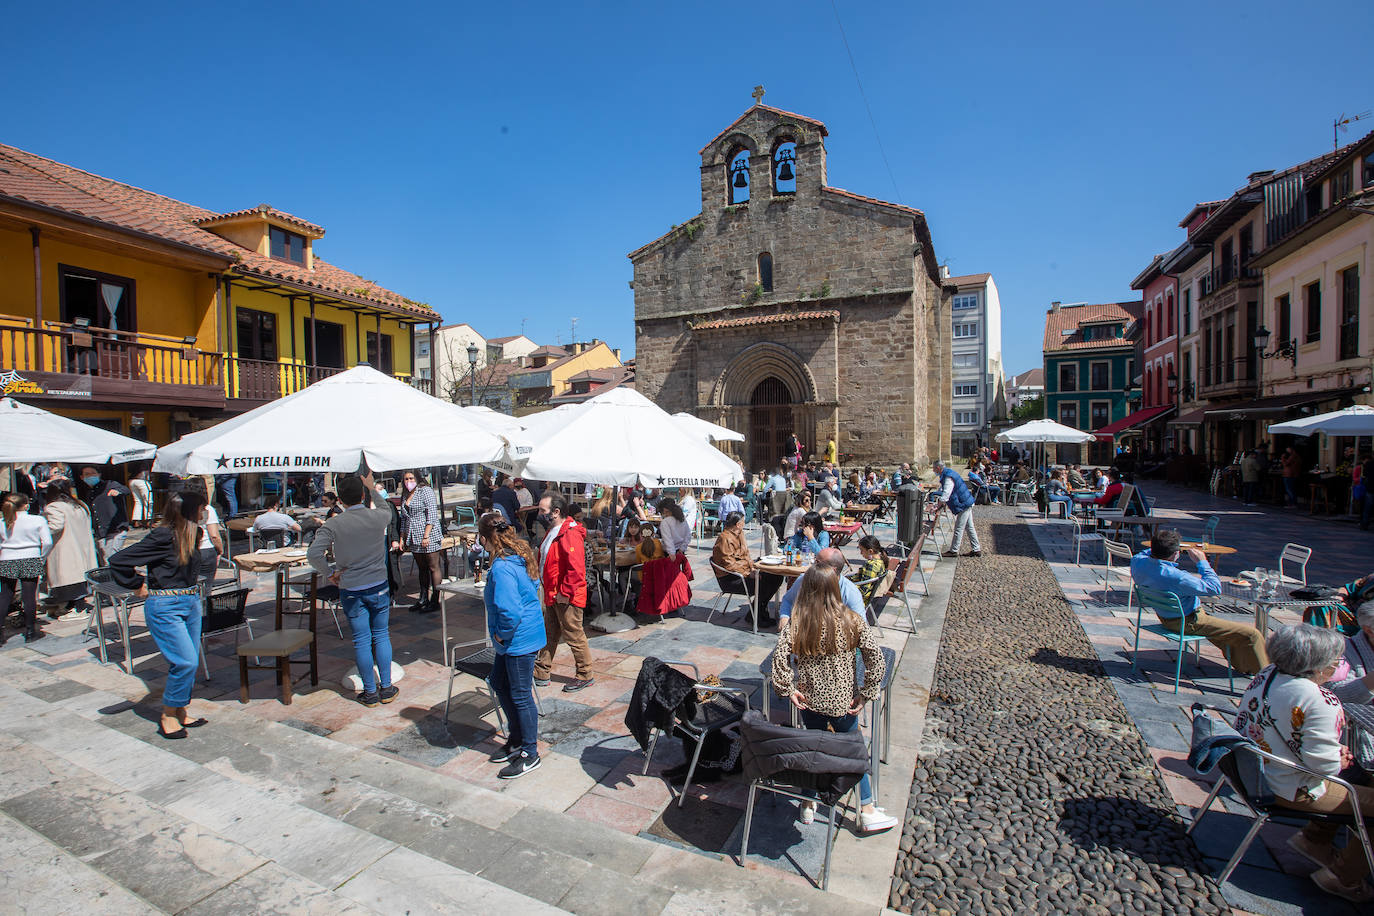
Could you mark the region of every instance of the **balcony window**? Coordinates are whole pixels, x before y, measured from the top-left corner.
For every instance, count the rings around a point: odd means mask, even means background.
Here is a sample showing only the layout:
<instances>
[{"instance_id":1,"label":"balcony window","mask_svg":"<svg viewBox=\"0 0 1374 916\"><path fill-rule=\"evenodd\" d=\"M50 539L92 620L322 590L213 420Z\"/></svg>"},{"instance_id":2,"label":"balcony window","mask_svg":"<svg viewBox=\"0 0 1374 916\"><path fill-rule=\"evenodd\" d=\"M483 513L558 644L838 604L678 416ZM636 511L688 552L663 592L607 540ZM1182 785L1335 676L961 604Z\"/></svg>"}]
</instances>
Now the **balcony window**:
<instances>
[{"instance_id":1,"label":"balcony window","mask_svg":"<svg viewBox=\"0 0 1374 916\"><path fill-rule=\"evenodd\" d=\"M1339 272L1338 277L1338 290L1341 298L1340 307L1340 360L1355 359L1358 355L1359 313L1359 279L1358 266L1352 266Z\"/></svg>"},{"instance_id":2,"label":"balcony window","mask_svg":"<svg viewBox=\"0 0 1374 916\"><path fill-rule=\"evenodd\" d=\"M1059 405L1059 422L1064 425L1073 428L1078 428L1078 415L1076 403L1063 403Z\"/></svg>"},{"instance_id":3,"label":"balcony window","mask_svg":"<svg viewBox=\"0 0 1374 916\"><path fill-rule=\"evenodd\" d=\"M305 239L301 236L276 227L269 227L270 254L272 258L299 264L305 264Z\"/></svg>"},{"instance_id":4,"label":"balcony window","mask_svg":"<svg viewBox=\"0 0 1374 916\"><path fill-rule=\"evenodd\" d=\"M1191 333L1192 321L1192 289L1191 284L1184 288L1182 304L1183 309L1181 327L1181 333L1184 335Z\"/></svg>"},{"instance_id":5,"label":"balcony window","mask_svg":"<svg viewBox=\"0 0 1374 916\"><path fill-rule=\"evenodd\" d=\"M59 280L60 308L63 322L71 324L82 318L93 328L129 331L136 329L135 310L135 281L131 279L59 264Z\"/></svg>"},{"instance_id":6,"label":"balcony window","mask_svg":"<svg viewBox=\"0 0 1374 916\"><path fill-rule=\"evenodd\" d=\"M1092 390L1106 390L1110 388L1110 363L1105 361L1093 362L1090 367L1090 378Z\"/></svg>"},{"instance_id":7,"label":"balcony window","mask_svg":"<svg viewBox=\"0 0 1374 916\"><path fill-rule=\"evenodd\" d=\"M366 333L367 361L372 367L388 375L393 374L393 359L392 336L388 334L378 335L374 330ZM378 339L380 335L380 353L378 349Z\"/></svg>"},{"instance_id":8,"label":"balcony window","mask_svg":"<svg viewBox=\"0 0 1374 916\"><path fill-rule=\"evenodd\" d=\"M1064 392L1072 392L1077 391L1077 369L1078 367L1076 363L1066 363L1059 366L1059 391Z\"/></svg>"},{"instance_id":9,"label":"balcony window","mask_svg":"<svg viewBox=\"0 0 1374 916\"><path fill-rule=\"evenodd\" d=\"M1309 343L1319 341L1321 334L1321 298L1320 281L1304 286L1305 330L1305 341Z\"/></svg>"},{"instance_id":10,"label":"balcony window","mask_svg":"<svg viewBox=\"0 0 1374 916\"><path fill-rule=\"evenodd\" d=\"M344 348L345 335L343 326L337 323L319 320L311 321L307 319L304 324L304 355L319 367L342 369L347 367ZM318 334L318 341L312 340L313 332Z\"/></svg>"},{"instance_id":11,"label":"balcony window","mask_svg":"<svg viewBox=\"0 0 1374 916\"><path fill-rule=\"evenodd\" d=\"M1093 401L1090 405L1090 428L1095 430L1107 425L1110 423L1111 404L1107 401Z\"/></svg>"},{"instance_id":12,"label":"balcony window","mask_svg":"<svg viewBox=\"0 0 1374 916\"><path fill-rule=\"evenodd\" d=\"M1291 305L1291 298L1289 294L1285 294L1277 298L1276 303L1277 325L1277 337L1276 346L1281 347L1292 338Z\"/></svg>"},{"instance_id":13,"label":"balcony window","mask_svg":"<svg viewBox=\"0 0 1374 916\"><path fill-rule=\"evenodd\" d=\"M271 362L277 359L275 320L276 316L272 313L246 308L238 307L235 309L237 354L239 358Z\"/></svg>"}]
</instances>

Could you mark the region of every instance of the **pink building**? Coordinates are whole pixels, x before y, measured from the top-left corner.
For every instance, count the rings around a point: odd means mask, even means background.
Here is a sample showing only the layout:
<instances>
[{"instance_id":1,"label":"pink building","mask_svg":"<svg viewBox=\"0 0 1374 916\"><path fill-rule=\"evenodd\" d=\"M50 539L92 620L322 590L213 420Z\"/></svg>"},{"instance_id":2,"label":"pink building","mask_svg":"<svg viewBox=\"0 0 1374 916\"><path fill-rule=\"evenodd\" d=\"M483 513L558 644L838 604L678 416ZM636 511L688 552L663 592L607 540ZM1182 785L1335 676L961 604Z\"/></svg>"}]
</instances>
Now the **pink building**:
<instances>
[{"instance_id":1,"label":"pink building","mask_svg":"<svg viewBox=\"0 0 1374 916\"><path fill-rule=\"evenodd\" d=\"M1131 287L1142 291L1142 334L1141 393L1140 410L1137 428L1141 430L1149 446L1159 450L1164 444L1164 422L1175 407L1178 378L1176 365L1178 348L1178 288L1177 277L1165 269L1165 264L1176 254L1177 250L1166 254L1156 255L1147 267L1132 282Z\"/></svg>"}]
</instances>

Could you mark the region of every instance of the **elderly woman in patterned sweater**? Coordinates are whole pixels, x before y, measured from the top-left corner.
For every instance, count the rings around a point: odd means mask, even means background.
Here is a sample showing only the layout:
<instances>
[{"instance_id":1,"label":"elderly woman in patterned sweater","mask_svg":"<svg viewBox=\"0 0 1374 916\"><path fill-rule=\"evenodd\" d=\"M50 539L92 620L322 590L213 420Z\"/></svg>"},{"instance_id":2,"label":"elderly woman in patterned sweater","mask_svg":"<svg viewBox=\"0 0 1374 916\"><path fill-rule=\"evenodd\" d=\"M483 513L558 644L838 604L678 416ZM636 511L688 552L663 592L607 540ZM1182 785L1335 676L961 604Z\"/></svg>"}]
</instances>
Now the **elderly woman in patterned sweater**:
<instances>
[{"instance_id":1,"label":"elderly woman in patterned sweater","mask_svg":"<svg viewBox=\"0 0 1374 916\"><path fill-rule=\"evenodd\" d=\"M1347 722L1340 700L1322 685L1331 679L1341 660L1345 640L1335 631L1303 624L1275 629L1265 642L1270 665L1258 674L1242 696L1235 723L1237 730L1270 753L1324 775L1336 776L1354 761L1342 741ZM1339 851L1332 844L1338 825L1311 823L1288 841L1291 848L1320 866L1310 877L1324 891L1358 903L1374 899L1374 891L1368 884L1369 867L1361 843L1354 839ZM1345 788L1276 764L1265 767L1265 777L1279 805L1301 811L1343 814L1352 812ZM1361 813L1374 812L1374 787L1354 786Z\"/></svg>"},{"instance_id":2,"label":"elderly woman in patterned sweater","mask_svg":"<svg viewBox=\"0 0 1374 916\"><path fill-rule=\"evenodd\" d=\"M439 610L438 590L442 580L441 557L443 533L435 493L429 485L413 471L407 471L403 476L403 498L400 510L404 528L405 545L411 552L416 564L418 581L418 601L409 610L418 613L430 613Z\"/></svg>"},{"instance_id":3,"label":"elderly woman in patterned sweater","mask_svg":"<svg viewBox=\"0 0 1374 916\"><path fill-rule=\"evenodd\" d=\"M838 577L818 565L806 570L790 615L781 626L773 656L771 679L776 694L791 699L807 728L844 732L855 731L863 704L877 698L887 668L880 650L875 631L843 604ZM864 835L890 830L899 822L875 806L868 774L859 783L861 809L858 815L858 833ZM864 678L861 686L856 682L855 649L863 658ZM803 803L802 823L810 823L814 816L814 803Z\"/></svg>"}]
</instances>

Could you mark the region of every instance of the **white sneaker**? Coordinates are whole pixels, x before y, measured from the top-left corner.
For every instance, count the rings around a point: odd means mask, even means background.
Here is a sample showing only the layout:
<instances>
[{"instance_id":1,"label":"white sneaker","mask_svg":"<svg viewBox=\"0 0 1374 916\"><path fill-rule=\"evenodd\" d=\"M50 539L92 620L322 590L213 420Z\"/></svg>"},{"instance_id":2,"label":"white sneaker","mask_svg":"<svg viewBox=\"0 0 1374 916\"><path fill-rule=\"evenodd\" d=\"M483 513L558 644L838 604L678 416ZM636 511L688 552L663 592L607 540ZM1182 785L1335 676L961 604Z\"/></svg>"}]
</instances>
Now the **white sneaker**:
<instances>
[{"instance_id":1,"label":"white sneaker","mask_svg":"<svg viewBox=\"0 0 1374 916\"><path fill-rule=\"evenodd\" d=\"M805 825L813 824L815 818L816 806L816 802L802 802L800 814L800 822Z\"/></svg>"},{"instance_id":2,"label":"white sneaker","mask_svg":"<svg viewBox=\"0 0 1374 916\"><path fill-rule=\"evenodd\" d=\"M898 825L898 819L888 815L879 808L872 812L860 812L858 820L858 831L860 835L870 835L890 830Z\"/></svg>"}]
</instances>

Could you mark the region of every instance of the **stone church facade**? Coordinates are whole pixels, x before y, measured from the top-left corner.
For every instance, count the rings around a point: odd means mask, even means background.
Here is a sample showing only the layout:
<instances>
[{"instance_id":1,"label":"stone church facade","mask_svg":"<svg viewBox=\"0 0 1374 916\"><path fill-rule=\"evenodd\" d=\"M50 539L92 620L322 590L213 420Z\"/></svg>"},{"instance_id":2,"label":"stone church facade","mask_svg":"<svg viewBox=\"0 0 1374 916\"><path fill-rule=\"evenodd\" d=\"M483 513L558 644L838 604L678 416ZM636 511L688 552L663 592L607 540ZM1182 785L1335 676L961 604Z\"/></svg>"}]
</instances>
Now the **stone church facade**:
<instances>
[{"instance_id":1,"label":"stone church facade","mask_svg":"<svg viewBox=\"0 0 1374 916\"><path fill-rule=\"evenodd\" d=\"M825 127L822 122L759 104L748 111L701 150L701 214L630 254L634 273L637 388L669 412L686 411L743 432L749 438L735 449L750 472L775 465L794 430L807 453L822 454L827 438L834 435L845 464L921 462L950 454L952 382L950 301L955 289L945 286L923 212L826 186Z\"/></svg>"}]
</instances>

